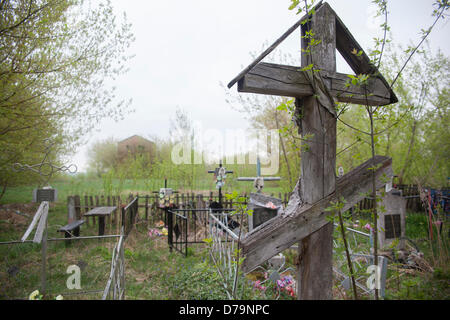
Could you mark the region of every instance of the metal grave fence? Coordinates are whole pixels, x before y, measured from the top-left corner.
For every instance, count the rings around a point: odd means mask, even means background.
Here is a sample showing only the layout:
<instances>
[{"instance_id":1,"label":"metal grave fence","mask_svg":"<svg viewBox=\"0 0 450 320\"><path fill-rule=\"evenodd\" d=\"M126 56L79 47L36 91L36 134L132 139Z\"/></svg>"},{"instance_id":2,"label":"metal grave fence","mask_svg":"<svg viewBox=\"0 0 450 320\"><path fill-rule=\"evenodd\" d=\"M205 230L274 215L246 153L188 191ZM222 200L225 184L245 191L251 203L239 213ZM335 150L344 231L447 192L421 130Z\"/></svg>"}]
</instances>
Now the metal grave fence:
<instances>
[{"instance_id":1,"label":"metal grave fence","mask_svg":"<svg viewBox=\"0 0 450 320\"><path fill-rule=\"evenodd\" d=\"M102 300L123 300L125 296L125 270L124 247L124 237L122 234L114 248L112 256L111 269L110 275L107 282L106 286L103 292Z\"/></svg>"},{"instance_id":2,"label":"metal grave fence","mask_svg":"<svg viewBox=\"0 0 450 320\"><path fill-rule=\"evenodd\" d=\"M350 255L353 266L355 278L355 283L358 289L358 294L373 296L376 288L379 289L379 293L380 297L384 298L385 294L386 279L388 264L388 258L378 255L378 268L375 268L374 261L374 256L371 252L373 247L373 238L370 234L352 228L346 227L347 242ZM351 289L351 279L349 276L348 266L345 253L343 250L343 244L337 243L339 242L333 239L333 250L334 260L333 271L341 281L341 286L347 290ZM335 224L336 228L339 225Z\"/></svg>"},{"instance_id":3,"label":"metal grave fence","mask_svg":"<svg viewBox=\"0 0 450 320\"><path fill-rule=\"evenodd\" d=\"M229 299L235 299L239 297L238 288L238 261L240 258L238 248L239 234L243 235L247 232L245 224L242 223L243 219L237 219L242 222L237 226L235 220L230 217L230 213L225 211L217 212L211 212L209 214L210 257L222 279L222 283Z\"/></svg>"}]
</instances>

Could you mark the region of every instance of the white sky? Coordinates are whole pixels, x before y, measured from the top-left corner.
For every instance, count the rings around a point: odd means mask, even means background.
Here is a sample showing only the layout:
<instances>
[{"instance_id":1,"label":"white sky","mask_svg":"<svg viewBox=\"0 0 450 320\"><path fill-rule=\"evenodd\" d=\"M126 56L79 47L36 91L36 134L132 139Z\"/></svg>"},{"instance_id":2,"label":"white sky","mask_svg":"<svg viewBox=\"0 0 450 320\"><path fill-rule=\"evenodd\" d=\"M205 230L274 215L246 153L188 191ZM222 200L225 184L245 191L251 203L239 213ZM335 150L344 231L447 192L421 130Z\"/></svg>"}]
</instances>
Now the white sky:
<instances>
[{"instance_id":1,"label":"white sky","mask_svg":"<svg viewBox=\"0 0 450 320\"><path fill-rule=\"evenodd\" d=\"M129 63L130 71L116 82L118 98L133 98L132 107L137 111L119 122L104 120L90 138L88 144L78 149L71 160L77 165L79 172L86 169L87 149L94 141L112 137L120 140L136 134L147 138L151 135L168 137L170 118L174 117L177 106L187 110L192 120L198 121L205 129L217 128L221 130L248 128L248 123L239 112L233 110L225 101L226 93L220 82L225 85L253 60L249 52L261 52L262 45L266 42L272 43L301 17L288 9L290 0L235 0L217 1L209 0L173 1L111 0L117 13L126 12L136 39L129 51L136 56ZM416 44L420 39L420 30L429 27L434 20L431 16L433 0L390 0L388 4L390 26L395 41L406 45L411 41ZM327 0L359 43L366 51L373 46L373 39L380 31L378 27L379 23L370 18L373 8L370 0ZM441 49L447 56L450 52L449 26L446 20L440 20L429 37L432 50ZM293 55L299 54L300 38L297 30L277 48ZM351 72L344 62L338 59L338 71ZM237 90L235 85L231 90Z\"/></svg>"}]
</instances>

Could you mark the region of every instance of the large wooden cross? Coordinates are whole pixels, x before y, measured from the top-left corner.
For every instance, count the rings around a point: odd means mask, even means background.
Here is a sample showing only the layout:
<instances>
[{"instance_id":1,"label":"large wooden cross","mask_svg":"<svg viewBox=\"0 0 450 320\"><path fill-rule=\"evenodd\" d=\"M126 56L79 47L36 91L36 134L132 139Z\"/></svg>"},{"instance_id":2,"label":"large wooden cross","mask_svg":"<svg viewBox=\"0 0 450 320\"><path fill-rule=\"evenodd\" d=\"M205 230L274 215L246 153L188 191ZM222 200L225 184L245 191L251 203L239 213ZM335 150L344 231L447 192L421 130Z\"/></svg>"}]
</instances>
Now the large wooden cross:
<instances>
[{"instance_id":1,"label":"large wooden cross","mask_svg":"<svg viewBox=\"0 0 450 320\"><path fill-rule=\"evenodd\" d=\"M397 98L383 77L371 63L368 57L330 6L321 2L314 8L315 14L308 16L304 16L270 47L228 84L229 89L238 81L238 92L245 92L296 97L296 112L301 115L299 123L302 134L314 137L307 141L308 151L302 152L301 175L283 215L270 220L246 235L241 241L241 247L245 256L242 268L245 272L249 272L275 255L297 243L299 244L299 261L297 278L298 299L332 299L332 238L333 224L327 221L325 208L338 198L344 197L346 202L343 210L345 211L364 198L363 193L371 191L371 173L375 174L377 188L381 188L392 175L391 158L376 156L342 177L336 180L336 120L335 101L369 105L385 105L397 102ZM314 33L314 38L320 40L319 44L313 48L312 54L302 54L302 67L296 67L265 63L260 61L299 26L303 36L311 29ZM336 48L356 74L368 74L370 77L367 86L348 86L348 75L336 73ZM312 64L315 69L320 69L320 77L301 68ZM302 48L307 48L309 39L302 37Z\"/></svg>"}]
</instances>

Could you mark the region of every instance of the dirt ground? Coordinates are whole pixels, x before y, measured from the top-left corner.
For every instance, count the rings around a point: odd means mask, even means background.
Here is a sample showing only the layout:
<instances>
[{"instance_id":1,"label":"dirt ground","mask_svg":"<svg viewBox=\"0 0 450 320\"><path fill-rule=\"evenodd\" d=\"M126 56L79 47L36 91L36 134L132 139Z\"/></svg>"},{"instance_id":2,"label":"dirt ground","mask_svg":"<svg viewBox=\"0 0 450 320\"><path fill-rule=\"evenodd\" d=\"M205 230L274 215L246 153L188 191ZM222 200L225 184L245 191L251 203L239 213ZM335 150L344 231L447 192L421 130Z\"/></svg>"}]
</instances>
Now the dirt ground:
<instances>
[{"instance_id":1,"label":"dirt ground","mask_svg":"<svg viewBox=\"0 0 450 320\"><path fill-rule=\"evenodd\" d=\"M22 227L28 225L36 212L39 204L33 203L29 203L27 204L8 204L0 205L0 220L8 223L14 226L18 227Z\"/></svg>"}]
</instances>

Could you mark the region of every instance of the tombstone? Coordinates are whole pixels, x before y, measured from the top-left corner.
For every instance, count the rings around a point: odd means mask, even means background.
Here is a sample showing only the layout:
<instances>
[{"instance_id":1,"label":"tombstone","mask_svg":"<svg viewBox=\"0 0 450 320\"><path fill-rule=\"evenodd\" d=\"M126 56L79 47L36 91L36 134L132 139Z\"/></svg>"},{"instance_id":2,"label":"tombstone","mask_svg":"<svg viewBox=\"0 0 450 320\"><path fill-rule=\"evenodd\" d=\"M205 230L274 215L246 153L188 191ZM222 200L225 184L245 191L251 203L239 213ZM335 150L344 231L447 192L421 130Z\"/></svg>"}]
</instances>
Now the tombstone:
<instances>
[{"instance_id":1,"label":"tombstone","mask_svg":"<svg viewBox=\"0 0 450 320\"><path fill-rule=\"evenodd\" d=\"M246 258L242 266L244 272L250 271L260 264L297 242L299 246L298 287L297 299L332 299L332 241L333 225L326 220L326 208L330 206L330 202L343 198L347 201L342 210L345 211L362 199L361 194L372 189L371 179L374 174L377 188L384 186L383 176L392 176L392 160L386 157L376 156L340 178L336 180L336 133L337 113L335 107L335 101L374 106L387 105L399 101L387 82L328 3L319 2L310 12L315 13L305 15L228 84L228 89L238 82L238 91L291 97L295 97L295 121L302 135L314 137L301 143L308 145L307 151L302 152L301 177L297 183L284 214L271 219L270 227L262 228L241 240L242 251ZM260 62L295 30L301 28L303 50L308 49L311 31L318 43L314 46L312 56L304 53L301 58L301 67L281 65ZM336 49L340 52L355 74L365 74L370 76L366 85L358 86L349 85L349 75L336 73Z\"/></svg>"},{"instance_id":2,"label":"tombstone","mask_svg":"<svg viewBox=\"0 0 450 320\"><path fill-rule=\"evenodd\" d=\"M249 225L249 232L278 215L278 213L283 211L282 200L274 197L269 196L259 193L251 193L249 202L248 209L253 210L253 214L249 215L248 221Z\"/></svg>"},{"instance_id":3,"label":"tombstone","mask_svg":"<svg viewBox=\"0 0 450 320\"><path fill-rule=\"evenodd\" d=\"M378 218L377 222L378 226L378 244L379 248L384 248L392 244L395 239L399 239L399 249L405 249L406 208L407 200L402 197L402 190L392 189L388 192L385 192L385 194L381 201L377 204L378 208Z\"/></svg>"}]
</instances>

